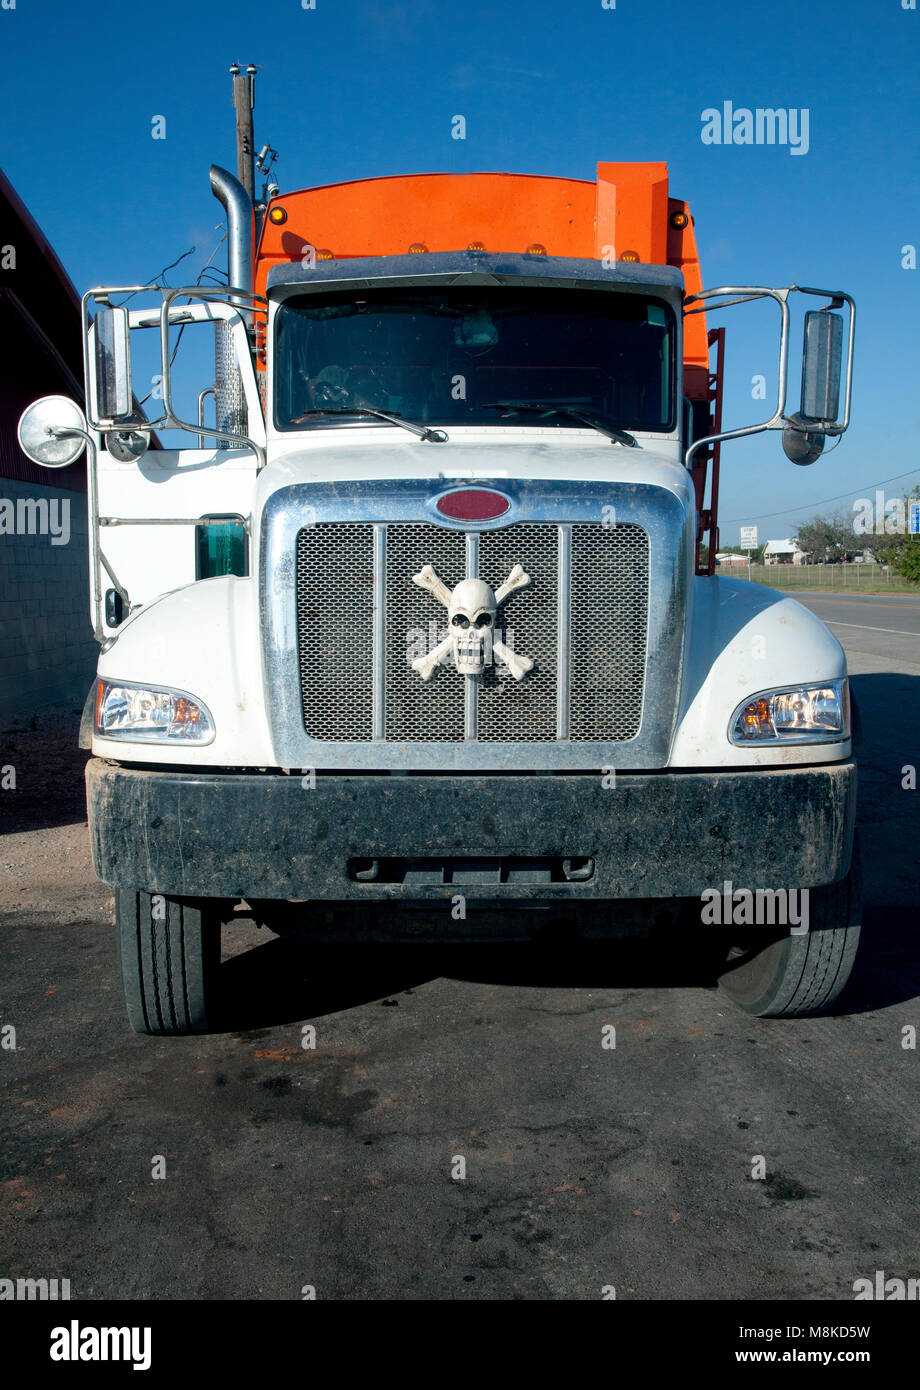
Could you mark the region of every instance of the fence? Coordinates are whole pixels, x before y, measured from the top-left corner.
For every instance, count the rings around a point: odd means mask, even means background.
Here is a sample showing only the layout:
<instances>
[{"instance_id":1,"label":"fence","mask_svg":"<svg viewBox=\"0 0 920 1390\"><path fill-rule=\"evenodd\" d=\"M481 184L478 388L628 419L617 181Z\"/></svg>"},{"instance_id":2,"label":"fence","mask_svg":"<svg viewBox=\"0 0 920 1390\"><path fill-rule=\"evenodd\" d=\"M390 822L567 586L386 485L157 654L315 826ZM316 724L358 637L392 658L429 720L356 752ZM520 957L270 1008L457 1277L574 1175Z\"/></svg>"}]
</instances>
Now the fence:
<instances>
[{"instance_id":1,"label":"fence","mask_svg":"<svg viewBox=\"0 0 920 1390\"><path fill-rule=\"evenodd\" d=\"M854 590L861 588L867 591L880 589L887 592L920 593L920 586L904 579L887 566L874 562L854 563L800 565L782 564L773 565L752 564L750 576L753 581L771 587L785 590L802 589ZM721 565L717 566L719 574L729 574L744 578L748 577L747 565Z\"/></svg>"}]
</instances>

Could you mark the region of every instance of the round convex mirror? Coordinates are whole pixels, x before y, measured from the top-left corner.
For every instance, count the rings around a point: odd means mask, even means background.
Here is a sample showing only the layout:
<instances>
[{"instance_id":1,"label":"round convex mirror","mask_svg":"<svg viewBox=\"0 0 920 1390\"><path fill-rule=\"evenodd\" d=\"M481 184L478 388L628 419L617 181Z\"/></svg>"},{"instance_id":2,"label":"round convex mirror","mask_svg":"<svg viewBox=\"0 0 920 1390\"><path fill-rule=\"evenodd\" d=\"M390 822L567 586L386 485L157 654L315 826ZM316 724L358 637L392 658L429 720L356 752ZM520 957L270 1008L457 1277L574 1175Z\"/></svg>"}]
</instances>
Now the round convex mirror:
<instances>
[{"instance_id":1,"label":"round convex mirror","mask_svg":"<svg viewBox=\"0 0 920 1390\"><path fill-rule=\"evenodd\" d=\"M33 462L46 468L64 468L75 462L85 449L85 439L78 433L62 434L52 433L52 430L87 430L86 420L79 406L72 399L62 396L47 396L36 401L26 408L19 421L17 436L22 451Z\"/></svg>"},{"instance_id":2,"label":"round convex mirror","mask_svg":"<svg viewBox=\"0 0 920 1390\"><path fill-rule=\"evenodd\" d=\"M106 449L117 461L126 463L135 462L142 458L149 448L150 431L141 430L126 430L109 431L106 435Z\"/></svg>"},{"instance_id":3,"label":"round convex mirror","mask_svg":"<svg viewBox=\"0 0 920 1390\"><path fill-rule=\"evenodd\" d=\"M826 436L820 430L807 427L808 423L801 415L794 415L784 426L782 434L782 447L787 456L793 463L804 466L814 463L820 456L825 446Z\"/></svg>"}]
</instances>

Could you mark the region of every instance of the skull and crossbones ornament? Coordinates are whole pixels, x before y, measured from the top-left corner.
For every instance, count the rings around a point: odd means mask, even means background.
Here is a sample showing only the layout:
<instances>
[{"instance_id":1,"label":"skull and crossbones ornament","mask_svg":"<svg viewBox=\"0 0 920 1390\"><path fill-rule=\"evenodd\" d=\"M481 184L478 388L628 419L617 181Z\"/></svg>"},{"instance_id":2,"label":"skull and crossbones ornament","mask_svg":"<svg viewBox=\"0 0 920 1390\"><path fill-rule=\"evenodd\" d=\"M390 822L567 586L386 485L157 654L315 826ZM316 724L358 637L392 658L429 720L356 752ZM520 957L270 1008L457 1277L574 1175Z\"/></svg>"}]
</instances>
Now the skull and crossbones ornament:
<instances>
[{"instance_id":1,"label":"skull and crossbones ornament","mask_svg":"<svg viewBox=\"0 0 920 1390\"><path fill-rule=\"evenodd\" d=\"M460 581L451 592L429 564L412 577L416 584L427 590L448 609L448 636L429 653L412 661L412 666L427 683L436 667L451 656L458 672L463 675L480 676L484 668L486 643L494 632L497 609L510 594L530 584L530 578L518 563L512 569L506 581L495 591L481 579L468 578ZM492 639L492 651L508 668L516 681L521 681L534 664L530 657L518 655L502 641Z\"/></svg>"}]
</instances>

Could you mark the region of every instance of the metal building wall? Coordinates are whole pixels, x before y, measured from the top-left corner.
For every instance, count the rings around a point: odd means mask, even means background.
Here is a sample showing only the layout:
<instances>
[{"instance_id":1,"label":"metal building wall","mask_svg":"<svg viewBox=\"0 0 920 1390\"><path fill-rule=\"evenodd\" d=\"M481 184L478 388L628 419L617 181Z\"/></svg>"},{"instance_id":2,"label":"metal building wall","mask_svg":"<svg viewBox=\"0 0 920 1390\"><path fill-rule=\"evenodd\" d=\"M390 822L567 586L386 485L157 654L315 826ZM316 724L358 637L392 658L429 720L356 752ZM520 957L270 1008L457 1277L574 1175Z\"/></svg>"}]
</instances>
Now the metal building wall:
<instances>
[{"instance_id":1,"label":"metal building wall","mask_svg":"<svg viewBox=\"0 0 920 1390\"><path fill-rule=\"evenodd\" d=\"M83 403L79 298L56 256L6 178L0 173L0 556L0 728L27 719L38 709L65 703L81 704L93 679L97 652L89 615L85 457L67 469L43 470L24 457L16 440L16 427L22 408L43 394L64 394Z\"/></svg>"}]
</instances>

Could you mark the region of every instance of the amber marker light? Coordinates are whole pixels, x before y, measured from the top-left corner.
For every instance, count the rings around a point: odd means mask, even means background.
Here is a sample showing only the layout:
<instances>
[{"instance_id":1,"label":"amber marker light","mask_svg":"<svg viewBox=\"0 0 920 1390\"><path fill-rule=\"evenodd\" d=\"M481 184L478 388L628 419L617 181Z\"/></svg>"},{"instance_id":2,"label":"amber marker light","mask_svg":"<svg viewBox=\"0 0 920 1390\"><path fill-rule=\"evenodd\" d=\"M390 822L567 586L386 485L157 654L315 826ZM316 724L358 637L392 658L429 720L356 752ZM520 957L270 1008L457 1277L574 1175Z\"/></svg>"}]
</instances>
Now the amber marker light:
<instances>
[{"instance_id":1,"label":"amber marker light","mask_svg":"<svg viewBox=\"0 0 920 1390\"><path fill-rule=\"evenodd\" d=\"M636 263L640 262L640 255L634 250L625 250L619 255L618 260L622 262Z\"/></svg>"},{"instance_id":2,"label":"amber marker light","mask_svg":"<svg viewBox=\"0 0 920 1390\"><path fill-rule=\"evenodd\" d=\"M670 218L670 224L672 228L679 230L686 228L689 223L689 218L687 213L682 211L677 211L672 214Z\"/></svg>"},{"instance_id":3,"label":"amber marker light","mask_svg":"<svg viewBox=\"0 0 920 1390\"><path fill-rule=\"evenodd\" d=\"M199 706L185 697L180 697L176 703L173 718L173 724L177 726L186 726L199 724L202 719L202 712Z\"/></svg>"},{"instance_id":4,"label":"amber marker light","mask_svg":"<svg viewBox=\"0 0 920 1390\"><path fill-rule=\"evenodd\" d=\"M531 243L526 249L525 254L529 255L542 256L547 255L546 247L540 243Z\"/></svg>"},{"instance_id":5,"label":"amber marker light","mask_svg":"<svg viewBox=\"0 0 920 1390\"><path fill-rule=\"evenodd\" d=\"M274 206L269 211L269 221L277 225L283 224L287 219L287 212L285 208L281 206Z\"/></svg>"},{"instance_id":6,"label":"amber marker light","mask_svg":"<svg viewBox=\"0 0 920 1390\"><path fill-rule=\"evenodd\" d=\"M759 698L746 706L741 715L741 723L744 735L749 737L772 731L772 724L770 716L770 703L768 699Z\"/></svg>"},{"instance_id":7,"label":"amber marker light","mask_svg":"<svg viewBox=\"0 0 920 1390\"><path fill-rule=\"evenodd\" d=\"M428 253L428 249L427 245L421 242L413 242L408 248L408 254L421 254Z\"/></svg>"}]
</instances>

